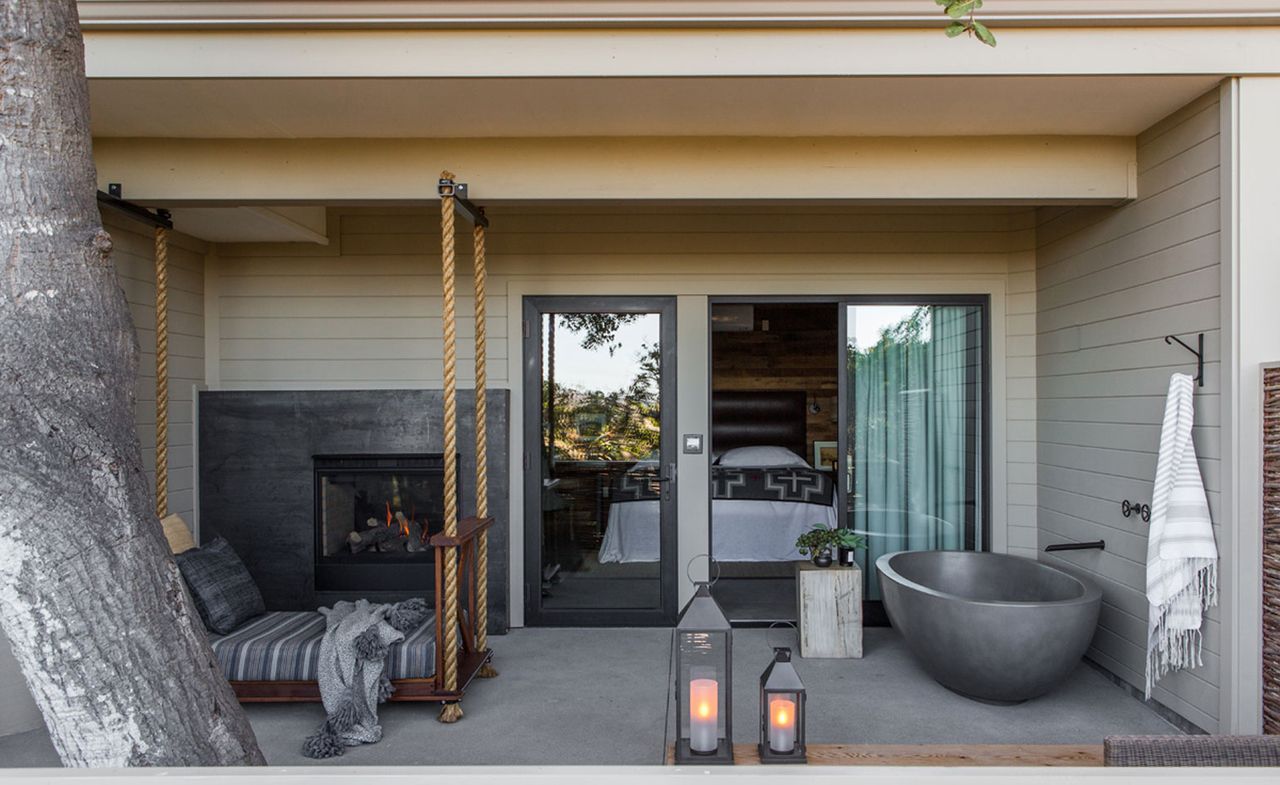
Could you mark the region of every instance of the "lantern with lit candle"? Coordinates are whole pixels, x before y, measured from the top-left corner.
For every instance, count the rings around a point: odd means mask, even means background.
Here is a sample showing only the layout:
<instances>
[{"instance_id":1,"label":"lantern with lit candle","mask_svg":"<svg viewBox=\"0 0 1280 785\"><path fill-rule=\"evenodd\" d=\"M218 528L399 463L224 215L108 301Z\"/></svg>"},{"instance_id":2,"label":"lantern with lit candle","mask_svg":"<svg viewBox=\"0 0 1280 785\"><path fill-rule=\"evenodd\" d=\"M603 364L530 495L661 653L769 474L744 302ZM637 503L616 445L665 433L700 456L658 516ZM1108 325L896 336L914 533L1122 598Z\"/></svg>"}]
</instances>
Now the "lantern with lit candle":
<instances>
[{"instance_id":1,"label":"lantern with lit candle","mask_svg":"<svg viewBox=\"0 0 1280 785\"><path fill-rule=\"evenodd\" d=\"M805 737L805 689L791 661L791 650L787 648L774 648L775 656L762 675L760 681L760 732L759 755L761 763L807 763Z\"/></svg>"},{"instance_id":2,"label":"lantern with lit candle","mask_svg":"<svg viewBox=\"0 0 1280 785\"><path fill-rule=\"evenodd\" d=\"M731 657L732 629L722 611L711 595L708 583L698 583L692 599L682 613L676 628L676 661L675 665L678 731L675 747L676 764L729 764L733 763L731 721Z\"/></svg>"}]
</instances>

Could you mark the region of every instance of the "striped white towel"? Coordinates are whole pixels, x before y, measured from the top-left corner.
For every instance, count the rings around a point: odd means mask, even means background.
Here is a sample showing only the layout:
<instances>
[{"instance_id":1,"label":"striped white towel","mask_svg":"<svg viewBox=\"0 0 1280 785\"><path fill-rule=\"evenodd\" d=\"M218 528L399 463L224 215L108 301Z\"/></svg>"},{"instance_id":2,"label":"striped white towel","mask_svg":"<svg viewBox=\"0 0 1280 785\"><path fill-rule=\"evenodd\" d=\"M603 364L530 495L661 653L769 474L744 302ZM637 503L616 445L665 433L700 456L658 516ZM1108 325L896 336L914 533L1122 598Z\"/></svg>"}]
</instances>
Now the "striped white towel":
<instances>
[{"instance_id":1,"label":"striped white towel","mask_svg":"<svg viewBox=\"0 0 1280 785\"><path fill-rule=\"evenodd\" d=\"M1217 552L1208 505L1192 439L1193 409L1193 378L1184 374L1173 374L1170 382L1161 436L1151 511L1147 558L1147 594L1149 605L1149 628L1145 691L1148 698L1154 682L1170 671L1201 665L1202 617L1204 610L1216 604Z\"/></svg>"}]
</instances>

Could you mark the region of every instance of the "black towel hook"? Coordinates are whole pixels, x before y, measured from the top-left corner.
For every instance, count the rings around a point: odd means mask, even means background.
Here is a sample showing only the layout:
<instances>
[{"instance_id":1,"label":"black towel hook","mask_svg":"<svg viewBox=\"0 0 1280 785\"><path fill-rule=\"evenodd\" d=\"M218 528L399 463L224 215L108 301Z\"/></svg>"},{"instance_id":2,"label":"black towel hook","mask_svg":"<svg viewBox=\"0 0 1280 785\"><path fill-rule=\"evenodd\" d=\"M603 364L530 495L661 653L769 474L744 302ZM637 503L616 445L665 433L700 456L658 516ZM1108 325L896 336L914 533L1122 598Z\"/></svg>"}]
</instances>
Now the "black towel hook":
<instances>
[{"instance_id":1,"label":"black towel hook","mask_svg":"<svg viewBox=\"0 0 1280 785\"><path fill-rule=\"evenodd\" d=\"M1197 375L1193 378L1199 387L1204 387L1204 333L1198 333L1198 350L1193 348L1174 335L1166 335L1164 338L1165 343L1169 345L1176 341L1180 345L1196 356L1197 360Z\"/></svg>"}]
</instances>

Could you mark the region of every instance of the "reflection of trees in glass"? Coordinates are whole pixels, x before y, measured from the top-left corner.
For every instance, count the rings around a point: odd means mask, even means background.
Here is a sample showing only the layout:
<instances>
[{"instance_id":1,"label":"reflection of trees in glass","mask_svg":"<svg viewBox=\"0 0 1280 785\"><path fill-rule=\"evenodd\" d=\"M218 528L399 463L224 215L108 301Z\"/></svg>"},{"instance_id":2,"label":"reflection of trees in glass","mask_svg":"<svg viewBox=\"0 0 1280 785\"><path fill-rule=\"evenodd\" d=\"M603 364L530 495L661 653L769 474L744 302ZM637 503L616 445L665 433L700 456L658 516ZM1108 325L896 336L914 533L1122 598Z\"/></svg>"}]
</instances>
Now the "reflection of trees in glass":
<instances>
[{"instance_id":1,"label":"reflection of trees in glass","mask_svg":"<svg viewBox=\"0 0 1280 785\"><path fill-rule=\"evenodd\" d=\"M581 336L580 344L583 349L605 348L611 356L622 346L615 336L621 325L634 323L642 314L586 313L566 313L557 315L560 323L571 332Z\"/></svg>"},{"instance_id":2,"label":"reflection of trees in glass","mask_svg":"<svg viewBox=\"0 0 1280 785\"><path fill-rule=\"evenodd\" d=\"M888 353L909 345L921 345L927 343L931 337L930 315L932 310L932 306L919 306L895 325L882 329L879 339L863 348L859 348L854 339L847 341L847 367L851 373L855 371L858 364L884 357Z\"/></svg>"},{"instance_id":3,"label":"reflection of trees in glass","mask_svg":"<svg viewBox=\"0 0 1280 785\"><path fill-rule=\"evenodd\" d=\"M848 444L858 444L857 432L860 428L866 436L890 427L890 418L897 419L900 414L896 408L876 407L872 410L857 411L864 392L873 384L890 385L891 381L888 370L895 369L892 380L903 386L907 377L904 367L932 337L931 321L934 307L925 305L916 308L896 324L882 329L878 339L864 347L858 346L855 335L846 341L846 367L849 377L850 403L854 410L847 419ZM857 384L859 372L864 373L862 392Z\"/></svg>"},{"instance_id":4,"label":"reflection of trees in glass","mask_svg":"<svg viewBox=\"0 0 1280 785\"><path fill-rule=\"evenodd\" d=\"M553 448L550 452L558 458L573 460L638 460L646 458L659 449L659 422L660 346L644 343L636 353L636 374L625 388L612 392L583 390L556 384L553 355L549 356L542 391L545 404L544 435ZM555 315L548 320L549 345L554 346L554 333L558 326L574 335L584 349L604 348L611 355L623 347L616 334L622 325L636 321L642 314L575 313Z\"/></svg>"}]
</instances>

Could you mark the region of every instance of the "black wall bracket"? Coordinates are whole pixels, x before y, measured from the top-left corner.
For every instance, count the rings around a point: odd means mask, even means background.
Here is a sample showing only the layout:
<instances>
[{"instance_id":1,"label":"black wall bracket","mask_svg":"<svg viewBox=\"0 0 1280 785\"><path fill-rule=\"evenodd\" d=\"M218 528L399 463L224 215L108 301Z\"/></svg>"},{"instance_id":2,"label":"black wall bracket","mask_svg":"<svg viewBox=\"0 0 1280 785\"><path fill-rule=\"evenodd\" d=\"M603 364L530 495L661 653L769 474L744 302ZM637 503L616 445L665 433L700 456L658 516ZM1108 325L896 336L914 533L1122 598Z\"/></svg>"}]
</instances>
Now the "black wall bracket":
<instances>
[{"instance_id":1,"label":"black wall bracket","mask_svg":"<svg viewBox=\"0 0 1280 785\"><path fill-rule=\"evenodd\" d=\"M173 229L170 211L158 208L155 212L122 198L122 189L119 183L110 183L108 192L97 191L97 200L99 205L110 208L128 216L137 221L157 227Z\"/></svg>"},{"instance_id":2,"label":"black wall bracket","mask_svg":"<svg viewBox=\"0 0 1280 785\"><path fill-rule=\"evenodd\" d=\"M1193 378L1199 387L1204 387L1204 333L1199 333L1197 338L1198 342L1198 349L1194 349L1177 337L1172 335L1165 336L1164 340L1166 344L1171 345L1175 341L1184 348L1196 356L1197 362L1197 375Z\"/></svg>"},{"instance_id":3,"label":"black wall bracket","mask_svg":"<svg viewBox=\"0 0 1280 785\"><path fill-rule=\"evenodd\" d=\"M452 196L455 201L455 211L461 214L473 224L488 228L490 223L484 213L484 208L476 205L468 199L468 185L448 179L440 179L438 185L438 193L441 197Z\"/></svg>"},{"instance_id":4,"label":"black wall bracket","mask_svg":"<svg viewBox=\"0 0 1280 785\"><path fill-rule=\"evenodd\" d=\"M1098 540L1098 541L1052 544L1044 548L1045 552L1084 550L1096 549L1099 550L1105 550L1105 540Z\"/></svg>"}]
</instances>

